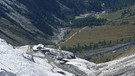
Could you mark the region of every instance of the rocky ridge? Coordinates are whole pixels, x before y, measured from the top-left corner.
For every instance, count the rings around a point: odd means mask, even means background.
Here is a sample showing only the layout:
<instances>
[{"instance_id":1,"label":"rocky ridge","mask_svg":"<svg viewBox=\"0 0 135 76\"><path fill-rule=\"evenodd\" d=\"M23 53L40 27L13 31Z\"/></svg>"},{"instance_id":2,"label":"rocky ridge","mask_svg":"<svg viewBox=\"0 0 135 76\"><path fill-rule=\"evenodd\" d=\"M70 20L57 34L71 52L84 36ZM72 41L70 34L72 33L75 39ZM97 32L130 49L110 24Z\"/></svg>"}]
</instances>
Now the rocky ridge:
<instances>
[{"instance_id":1,"label":"rocky ridge","mask_svg":"<svg viewBox=\"0 0 135 76\"><path fill-rule=\"evenodd\" d=\"M5 40L1 39L0 40L0 66L1 70L0 71L0 75L5 76L31 76L35 75L42 76L80 76L115 76L113 75L120 76L134 76L135 74L135 65L134 67L135 61L135 54L125 57L119 59L104 63L96 64L92 62L87 61L83 59L81 59L75 56L73 53L57 49L49 48L48 48L41 44L36 45L32 46L28 45L19 47L15 47L7 43Z\"/></svg>"}]
</instances>

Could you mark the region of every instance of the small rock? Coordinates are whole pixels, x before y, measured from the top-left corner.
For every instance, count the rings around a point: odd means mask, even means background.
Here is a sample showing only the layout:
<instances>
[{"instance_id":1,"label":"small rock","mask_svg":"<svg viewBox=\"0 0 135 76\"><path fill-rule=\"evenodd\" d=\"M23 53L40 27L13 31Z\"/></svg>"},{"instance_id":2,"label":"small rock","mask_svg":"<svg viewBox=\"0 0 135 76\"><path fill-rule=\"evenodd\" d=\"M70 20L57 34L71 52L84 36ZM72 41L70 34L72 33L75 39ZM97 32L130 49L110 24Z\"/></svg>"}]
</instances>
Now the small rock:
<instances>
[{"instance_id":1,"label":"small rock","mask_svg":"<svg viewBox=\"0 0 135 76\"><path fill-rule=\"evenodd\" d=\"M24 58L34 62L33 56L28 54L23 54L23 56Z\"/></svg>"}]
</instances>

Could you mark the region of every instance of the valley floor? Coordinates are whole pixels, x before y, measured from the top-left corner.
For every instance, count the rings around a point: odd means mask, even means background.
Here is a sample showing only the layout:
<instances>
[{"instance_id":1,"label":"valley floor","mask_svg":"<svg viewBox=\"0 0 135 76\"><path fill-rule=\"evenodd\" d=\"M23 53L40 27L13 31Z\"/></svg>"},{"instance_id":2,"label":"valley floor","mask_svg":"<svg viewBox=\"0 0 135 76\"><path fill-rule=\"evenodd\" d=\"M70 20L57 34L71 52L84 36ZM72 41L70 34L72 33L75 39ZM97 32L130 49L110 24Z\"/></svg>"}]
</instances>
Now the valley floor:
<instances>
[{"instance_id":1,"label":"valley floor","mask_svg":"<svg viewBox=\"0 0 135 76\"><path fill-rule=\"evenodd\" d=\"M74 52L76 56L98 63L109 61L118 58L122 55L123 52L128 52L128 51L131 47L135 46L134 39L135 41L135 26L133 25L113 25L115 26L109 25L105 25L103 26L95 26L91 27L75 28L72 29L69 34L66 35L65 40L59 44L62 48L62 49Z\"/></svg>"}]
</instances>

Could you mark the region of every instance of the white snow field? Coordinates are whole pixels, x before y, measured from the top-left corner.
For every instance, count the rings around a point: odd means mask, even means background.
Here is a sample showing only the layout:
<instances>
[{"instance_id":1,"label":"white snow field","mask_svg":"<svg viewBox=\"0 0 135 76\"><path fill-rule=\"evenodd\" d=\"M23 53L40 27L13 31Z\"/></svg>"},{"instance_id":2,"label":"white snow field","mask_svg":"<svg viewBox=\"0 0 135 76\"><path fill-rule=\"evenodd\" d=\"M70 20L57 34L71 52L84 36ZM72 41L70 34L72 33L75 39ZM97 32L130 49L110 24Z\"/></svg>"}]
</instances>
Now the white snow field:
<instances>
[{"instance_id":1,"label":"white snow field","mask_svg":"<svg viewBox=\"0 0 135 76\"><path fill-rule=\"evenodd\" d=\"M128 56L123 58L108 62L99 64L96 64L92 62L86 61L86 60L75 57L73 53L56 49L43 47L45 46L41 44L32 46L28 45L19 47L15 47L7 43L5 40L1 39L0 40L0 76L135 76L135 55ZM37 51L34 51L35 50Z\"/></svg>"}]
</instances>

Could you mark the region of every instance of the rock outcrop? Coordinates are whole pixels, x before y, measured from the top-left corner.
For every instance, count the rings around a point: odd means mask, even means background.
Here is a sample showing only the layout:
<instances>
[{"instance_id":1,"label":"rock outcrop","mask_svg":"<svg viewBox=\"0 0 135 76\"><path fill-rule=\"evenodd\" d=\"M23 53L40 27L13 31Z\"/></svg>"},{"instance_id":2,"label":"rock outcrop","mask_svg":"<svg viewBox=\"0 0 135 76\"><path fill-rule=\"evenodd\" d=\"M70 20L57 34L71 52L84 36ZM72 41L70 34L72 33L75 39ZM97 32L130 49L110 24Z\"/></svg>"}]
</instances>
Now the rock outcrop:
<instances>
[{"instance_id":1,"label":"rock outcrop","mask_svg":"<svg viewBox=\"0 0 135 76\"><path fill-rule=\"evenodd\" d=\"M96 64L92 62L87 61L83 59L81 59L75 56L74 55L73 53L57 49L49 48L45 47L41 44L32 46L26 45L28 46L14 47L6 42L5 40L1 39L0 40L0 75L3 76L31 76L35 75L40 76L134 76L135 74L135 54L125 57L119 59L104 63ZM43 47L39 50L37 50L39 47ZM46 50L48 51L43 52L41 51ZM49 52L51 54L49 54L45 52ZM33 51L36 49L37 51Z\"/></svg>"}]
</instances>

